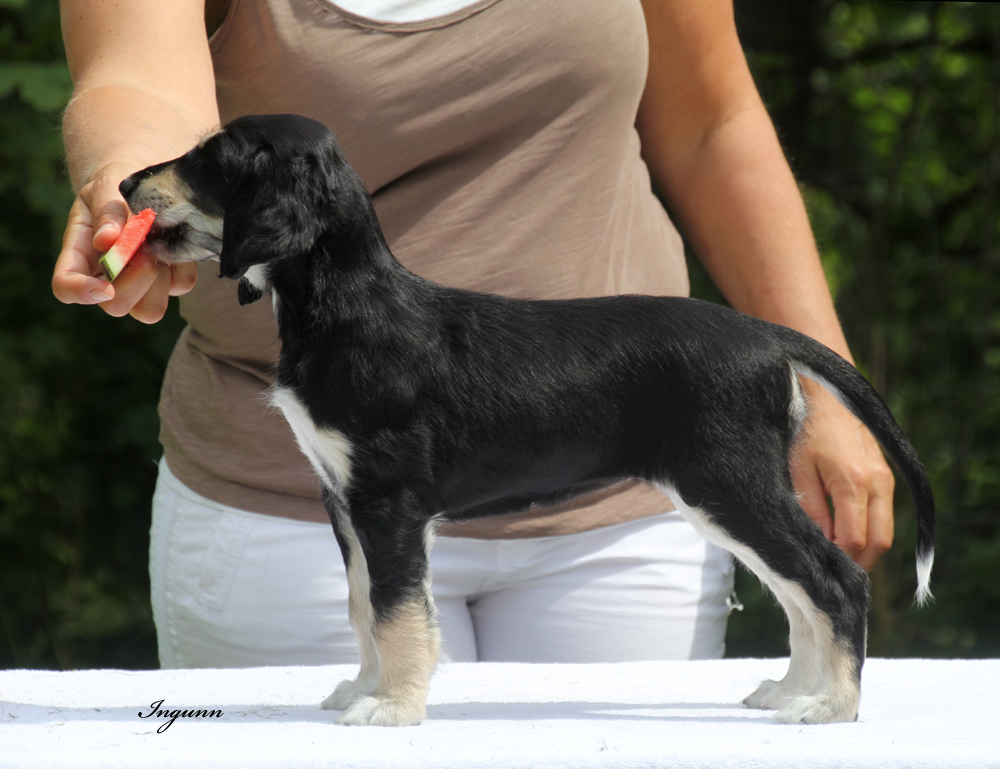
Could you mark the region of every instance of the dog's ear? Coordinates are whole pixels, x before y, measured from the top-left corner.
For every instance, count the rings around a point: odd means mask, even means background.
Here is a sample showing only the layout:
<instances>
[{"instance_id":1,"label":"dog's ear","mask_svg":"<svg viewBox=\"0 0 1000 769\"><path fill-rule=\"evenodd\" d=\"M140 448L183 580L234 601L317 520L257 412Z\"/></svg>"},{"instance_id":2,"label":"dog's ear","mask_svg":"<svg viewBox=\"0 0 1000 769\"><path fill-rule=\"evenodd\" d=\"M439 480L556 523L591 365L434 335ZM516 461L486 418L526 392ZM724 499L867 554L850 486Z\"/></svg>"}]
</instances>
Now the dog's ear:
<instances>
[{"instance_id":1,"label":"dog's ear","mask_svg":"<svg viewBox=\"0 0 1000 769\"><path fill-rule=\"evenodd\" d=\"M242 306L253 303L260 299L264 293L261 290L252 284L244 277L239 280L237 293L239 304Z\"/></svg>"},{"instance_id":2,"label":"dog's ear","mask_svg":"<svg viewBox=\"0 0 1000 769\"><path fill-rule=\"evenodd\" d=\"M323 179L317 179L315 165L306 158L276 164L267 149L260 149L241 171L232 191L224 214L220 270L221 277L240 279L250 267L302 254L312 249L324 229L323 216Z\"/></svg>"}]
</instances>

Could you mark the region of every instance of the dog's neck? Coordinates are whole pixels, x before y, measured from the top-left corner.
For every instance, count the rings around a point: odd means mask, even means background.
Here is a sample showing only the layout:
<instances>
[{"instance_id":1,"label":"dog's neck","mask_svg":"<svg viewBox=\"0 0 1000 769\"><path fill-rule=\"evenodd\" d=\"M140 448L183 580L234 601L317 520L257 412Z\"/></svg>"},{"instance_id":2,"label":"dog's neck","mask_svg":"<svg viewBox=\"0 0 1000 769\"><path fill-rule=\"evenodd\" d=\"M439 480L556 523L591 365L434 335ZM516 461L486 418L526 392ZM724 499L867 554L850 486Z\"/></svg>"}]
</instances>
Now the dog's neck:
<instances>
[{"instance_id":1,"label":"dog's neck","mask_svg":"<svg viewBox=\"0 0 1000 769\"><path fill-rule=\"evenodd\" d=\"M388 347L399 346L399 325L417 330L432 322L427 313L426 294L434 290L434 285L407 271L391 253L377 224L361 228L331 228L309 251L271 265L267 279L275 297L275 309L282 346L278 380L280 385L293 388L310 387L310 383L338 379L346 370L359 371L359 361L384 360ZM362 382L343 383L339 386L343 397ZM405 357L411 352L402 349L399 353Z\"/></svg>"}]
</instances>

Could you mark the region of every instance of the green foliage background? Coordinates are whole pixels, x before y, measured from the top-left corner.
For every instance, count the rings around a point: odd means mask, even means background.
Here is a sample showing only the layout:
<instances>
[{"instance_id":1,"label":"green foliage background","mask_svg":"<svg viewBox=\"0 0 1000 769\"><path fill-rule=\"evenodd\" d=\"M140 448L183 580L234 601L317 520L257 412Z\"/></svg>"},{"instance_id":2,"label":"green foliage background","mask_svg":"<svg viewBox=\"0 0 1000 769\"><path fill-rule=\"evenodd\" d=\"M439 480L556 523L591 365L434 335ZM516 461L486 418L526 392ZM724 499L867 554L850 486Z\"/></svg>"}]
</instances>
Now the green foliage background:
<instances>
[{"instance_id":1,"label":"green foliage background","mask_svg":"<svg viewBox=\"0 0 1000 769\"><path fill-rule=\"evenodd\" d=\"M889 402L928 466L939 504L939 543L934 582L937 603L912 609L914 524L907 492L897 494L897 544L875 571L870 654L888 656L997 656L1000 652L1000 312L996 304L1000 241L1000 6L972 3L893 2L889 0L737 0L738 22L754 75L774 118L805 195L839 311L859 364ZM0 523L0 667L91 667L145 668L157 666L146 573L149 507L159 450L155 407L162 370L181 325L175 311L154 327L109 318L94 308L61 306L50 294L51 270L72 196L61 161L59 114L70 93L55 0L0 0L0 265ZM733 616L727 641L730 656L786 654L786 631L782 614L749 576L741 575L737 589L747 608ZM692 261L696 295L718 298L700 268Z\"/></svg>"},{"instance_id":2,"label":"green foliage background","mask_svg":"<svg viewBox=\"0 0 1000 769\"><path fill-rule=\"evenodd\" d=\"M150 328L129 319L116 321L95 308L61 306L49 289L52 269L73 195L64 173L59 118L71 90L60 34L58 3L53 0L0 0L0 259L5 277L0 283L0 666L158 668L149 600L147 561L149 510L158 456L156 401L164 365L181 326L175 312L167 322Z\"/></svg>"}]
</instances>

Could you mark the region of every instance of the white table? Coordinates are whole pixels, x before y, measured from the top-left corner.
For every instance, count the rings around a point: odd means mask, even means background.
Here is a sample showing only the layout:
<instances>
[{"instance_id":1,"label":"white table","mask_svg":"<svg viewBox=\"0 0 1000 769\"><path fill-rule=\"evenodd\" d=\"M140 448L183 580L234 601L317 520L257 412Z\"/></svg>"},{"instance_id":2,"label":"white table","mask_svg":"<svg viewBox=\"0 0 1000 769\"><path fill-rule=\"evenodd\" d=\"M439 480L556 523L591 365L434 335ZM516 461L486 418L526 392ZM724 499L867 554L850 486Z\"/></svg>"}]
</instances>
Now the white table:
<instances>
[{"instance_id":1,"label":"white table","mask_svg":"<svg viewBox=\"0 0 1000 769\"><path fill-rule=\"evenodd\" d=\"M861 714L858 723L821 726L778 725L767 712L747 709L737 703L764 678L784 675L787 659L573 665L443 664L432 681L427 720L417 728L340 727L318 705L340 679L355 674L354 666L175 671L0 671L0 767L241 767L342 767L468 769L479 767L796 767L1000 767L1000 661L869 660L864 670ZM218 709L222 717L180 718L160 733L166 718L139 718L159 699L161 709Z\"/></svg>"}]
</instances>

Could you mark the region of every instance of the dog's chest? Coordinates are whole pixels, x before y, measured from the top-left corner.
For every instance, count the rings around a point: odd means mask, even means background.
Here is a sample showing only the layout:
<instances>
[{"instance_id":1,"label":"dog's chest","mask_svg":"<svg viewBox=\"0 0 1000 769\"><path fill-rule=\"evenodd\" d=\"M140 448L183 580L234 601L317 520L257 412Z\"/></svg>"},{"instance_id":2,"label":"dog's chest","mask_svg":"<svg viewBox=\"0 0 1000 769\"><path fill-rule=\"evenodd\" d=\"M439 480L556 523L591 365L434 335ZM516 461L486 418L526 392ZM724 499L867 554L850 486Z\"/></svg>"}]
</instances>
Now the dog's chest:
<instances>
[{"instance_id":1,"label":"dog's chest","mask_svg":"<svg viewBox=\"0 0 1000 769\"><path fill-rule=\"evenodd\" d=\"M301 451L305 454L321 481L331 489L349 487L351 476L351 460L353 449L351 442L339 430L319 428L314 423L305 407L292 390L279 386L275 386L270 397L272 405L279 409L291 428Z\"/></svg>"}]
</instances>

